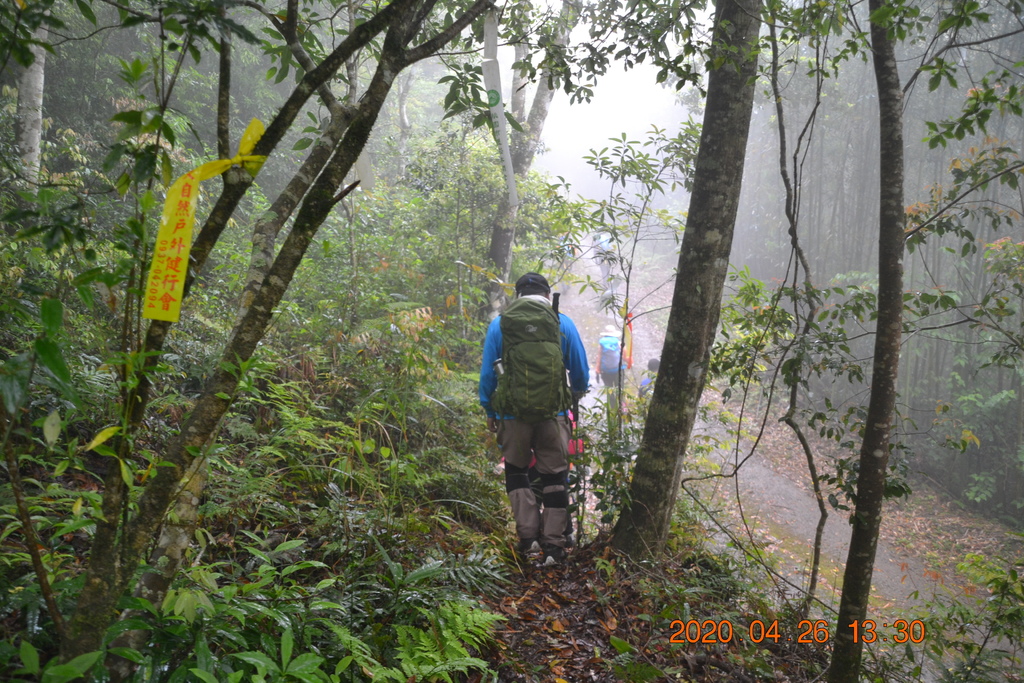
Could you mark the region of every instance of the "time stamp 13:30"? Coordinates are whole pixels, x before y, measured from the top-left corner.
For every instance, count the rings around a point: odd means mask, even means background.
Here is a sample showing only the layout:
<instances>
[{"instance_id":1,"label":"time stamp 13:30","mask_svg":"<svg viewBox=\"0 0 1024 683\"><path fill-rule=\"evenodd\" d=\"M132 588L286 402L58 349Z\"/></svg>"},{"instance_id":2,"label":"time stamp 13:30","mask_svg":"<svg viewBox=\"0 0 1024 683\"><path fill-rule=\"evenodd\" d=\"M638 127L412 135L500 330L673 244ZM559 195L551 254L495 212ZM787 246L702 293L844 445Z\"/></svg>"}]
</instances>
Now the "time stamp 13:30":
<instances>
[{"instance_id":1,"label":"time stamp 13:30","mask_svg":"<svg viewBox=\"0 0 1024 683\"><path fill-rule=\"evenodd\" d=\"M746 625L740 623L735 626L731 620L693 619L685 621L676 619L670 623L669 643L708 644L738 641L758 644L764 642L827 643L830 639L829 623L824 620L800 620L794 632L788 632L780 627L778 620L764 621L757 619ZM924 642L926 635L925 624L920 620L897 619L892 622L878 622L871 620L855 621L849 625L855 643L893 642L899 644Z\"/></svg>"}]
</instances>

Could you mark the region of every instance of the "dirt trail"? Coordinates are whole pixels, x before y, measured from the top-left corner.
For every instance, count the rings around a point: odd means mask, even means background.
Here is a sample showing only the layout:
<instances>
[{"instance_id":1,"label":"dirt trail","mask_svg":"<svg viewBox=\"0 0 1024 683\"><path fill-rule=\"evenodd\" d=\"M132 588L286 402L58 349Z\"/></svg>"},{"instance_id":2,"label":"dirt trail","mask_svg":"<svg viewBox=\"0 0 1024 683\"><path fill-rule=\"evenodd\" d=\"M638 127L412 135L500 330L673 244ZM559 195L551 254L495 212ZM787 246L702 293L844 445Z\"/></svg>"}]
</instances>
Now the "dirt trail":
<instances>
[{"instance_id":1,"label":"dirt trail","mask_svg":"<svg viewBox=\"0 0 1024 683\"><path fill-rule=\"evenodd\" d=\"M737 476L738 486L748 522L759 534L763 534L769 550L793 582L802 587L807 586L807 576L819 515L818 504L813 494L784 474L772 469L763 453L756 453L741 466ZM941 574L929 571L921 559L883 540L878 545L873 580L873 615L879 622L911 617L907 608L919 605L943 587ZM841 584L841 572L847 556L850 537L849 512L833 510L827 505L829 512L822 538L821 584L817 596L830 606L837 607L837 590ZM893 525L891 518L883 517L883 525ZM730 501L736 506L734 487Z\"/></svg>"}]
</instances>

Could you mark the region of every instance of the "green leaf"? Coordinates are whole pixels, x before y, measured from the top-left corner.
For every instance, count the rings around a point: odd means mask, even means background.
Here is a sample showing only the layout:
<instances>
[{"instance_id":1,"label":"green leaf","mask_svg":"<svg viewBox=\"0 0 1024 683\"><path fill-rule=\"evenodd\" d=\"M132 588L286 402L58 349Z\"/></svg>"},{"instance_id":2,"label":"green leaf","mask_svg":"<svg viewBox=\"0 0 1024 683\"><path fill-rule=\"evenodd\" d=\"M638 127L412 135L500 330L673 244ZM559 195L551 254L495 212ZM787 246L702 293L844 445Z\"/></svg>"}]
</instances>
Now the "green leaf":
<instances>
[{"instance_id":1,"label":"green leaf","mask_svg":"<svg viewBox=\"0 0 1024 683\"><path fill-rule=\"evenodd\" d=\"M161 179L163 184L168 187L173 183L173 166L169 156L166 152L162 152L161 159Z\"/></svg>"},{"instance_id":2,"label":"green leaf","mask_svg":"<svg viewBox=\"0 0 1024 683\"><path fill-rule=\"evenodd\" d=\"M204 634L200 633L196 641L195 650L196 658L196 662L199 668L205 673L213 671L214 667L214 660L205 636Z\"/></svg>"},{"instance_id":3,"label":"green leaf","mask_svg":"<svg viewBox=\"0 0 1024 683\"><path fill-rule=\"evenodd\" d=\"M52 373L60 381L70 385L71 379L71 374L64 360L59 347L56 343L49 339L41 338L36 340L34 346L39 362Z\"/></svg>"},{"instance_id":4,"label":"green leaf","mask_svg":"<svg viewBox=\"0 0 1024 683\"><path fill-rule=\"evenodd\" d=\"M279 673L279 669L275 663L262 652L251 652L235 653L231 655L261 670L269 672Z\"/></svg>"},{"instance_id":5,"label":"green leaf","mask_svg":"<svg viewBox=\"0 0 1024 683\"><path fill-rule=\"evenodd\" d=\"M0 369L0 394L3 398L5 410L13 416L27 397L31 371L31 367L26 354L19 354L6 361Z\"/></svg>"},{"instance_id":6,"label":"green leaf","mask_svg":"<svg viewBox=\"0 0 1024 683\"><path fill-rule=\"evenodd\" d=\"M133 483L134 479L129 466L127 462L123 459L119 459L120 471L122 479L126 485L130 487Z\"/></svg>"},{"instance_id":7,"label":"green leaf","mask_svg":"<svg viewBox=\"0 0 1024 683\"><path fill-rule=\"evenodd\" d=\"M621 654L629 653L634 651L633 646L621 639L614 636L610 636L610 644Z\"/></svg>"},{"instance_id":8,"label":"green leaf","mask_svg":"<svg viewBox=\"0 0 1024 683\"><path fill-rule=\"evenodd\" d=\"M76 0L77 7L84 18L92 24L97 26L97 19L90 5L83 0Z\"/></svg>"},{"instance_id":9,"label":"green leaf","mask_svg":"<svg viewBox=\"0 0 1024 683\"><path fill-rule=\"evenodd\" d=\"M71 374L64 360L58 345L50 339L40 338L35 341L34 346L37 358L40 364L52 373L53 377L56 381L57 387L65 397L77 405L79 402L78 397L71 383Z\"/></svg>"},{"instance_id":10,"label":"green leaf","mask_svg":"<svg viewBox=\"0 0 1024 683\"><path fill-rule=\"evenodd\" d=\"M283 670L287 670L288 664L291 659L294 643L294 639L292 630L289 626L283 633L281 639L281 661Z\"/></svg>"},{"instance_id":11,"label":"green leaf","mask_svg":"<svg viewBox=\"0 0 1024 683\"><path fill-rule=\"evenodd\" d=\"M309 147L313 142L312 138L303 138L298 140L293 147L293 150L297 151L305 149Z\"/></svg>"},{"instance_id":12,"label":"green leaf","mask_svg":"<svg viewBox=\"0 0 1024 683\"><path fill-rule=\"evenodd\" d=\"M113 121L123 123L129 126L140 126L142 122L142 112L137 110L131 110L129 111L121 112L114 115L111 119Z\"/></svg>"},{"instance_id":13,"label":"green leaf","mask_svg":"<svg viewBox=\"0 0 1024 683\"><path fill-rule=\"evenodd\" d=\"M44 683L65 683L81 677L82 674L68 664L58 665L48 668L43 674L41 681Z\"/></svg>"},{"instance_id":14,"label":"green leaf","mask_svg":"<svg viewBox=\"0 0 1024 683\"><path fill-rule=\"evenodd\" d=\"M26 640L22 640L19 648L21 661L24 668L29 674L39 674L39 655L37 650Z\"/></svg>"},{"instance_id":15,"label":"green leaf","mask_svg":"<svg viewBox=\"0 0 1024 683\"><path fill-rule=\"evenodd\" d=\"M46 298L42 300L40 313L44 331L47 335L52 336L56 335L61 329L63 324L63 306L59 300L50 298Z\"/></svg>"},{"instance_id":16,"label":"green leaf","mask_svg":"<svg viewBox=\"0 0 1024 683\"><path fill-rule=\"evenodd\" d=\"M113 427L108 427L100 431L85 448L84 451L94 450L98 446L108 440L120 431L120 426L111 426Z\"/></svg>"},{"instance_id":17,"label":"green leaf","mask_svg":"<svg viewBox=\"0 0 1024 683\"><path fill-rule=\"evenodd\" d=\"M124 197L127 194L131 187L131 179L127 173L122 173L115 183L115 187L120 197Z\"/></svg>"},{"instance_id":18,"label":"green leaf","mask_svg":"<svg viewBox=\"0 0 1024 683\"><path fill-rule=\"evenodd\" d=\"M62 683L83 677L92 667L103 653L100 651L96 651L78 656L67 663L48 668L43 674L42 679L42 683Z\"/></svg>"},{"instance_id":19,"label":"green leaf","mask_svg":"<svg viewBox=\"0 0 1024 683\"><path fill-rule=\"evenodd\" d=\"M60 434L62 423L58 410L54 410L48 415L43 424L43 431L44 439L49 447L53 446Z\"/></svg>"},{"instance_id":20,"label":"green leaf","mask_svg":"<svg viewBox=\"0 0 1024 683\"><path fill-rule=\"evenodd\" d=\"M324 657L311 653L304 653L295 658L289 665L286 670L287 674L299 676L315 673L324 661Z\"/></svg>"},{"instance_id":21,"label":"green leaf","mask_svg":"<svg viewBox=\"0 0 1024 683\"><path fill-rule=\"evenodd\" d=\"M505 116L508 123L514 130L521 133L525 132L521 124L512 116L510 112L505 112Z\"/></svg>"},{"instance_id":22,"label":"green leaf","mask_svg":"<svg viewBox=\"0 0 1024 683\"><path fill-rule=\"evenodd\" d=\"M108 649L108 653L112 654L137 664L144 664L147 658L140 652L134 648L122 647L113 647ZM132 620L136 623L148 628L148 623L142 620Z\"/></svg>"},{"instance_id":23,"label":"green leaf","mask_svg":"<svg viewBox=\"0 0 1024 683\"><path fill-rule=\"evenodd\" d=\"M894 6L886 5L873 11L870 16L870 21L881 26L888 26L891 22L891 20L898 10Z\"/></svg>"},{"instance_id":24,"label":"green leaf","mask_svg":"<svg viewBox=\"0 0 1024 683\"><path fill-rule=\"evenodd\" d=\"M219 683L218 679L211 673L207 671L197 668L191 668L189 671L206 683Z\"/></svg>"},{"instance_id":25,"label":"green leaf","mask_svg":"<svg viewBox=\"0 0 1024 683\"><path fill-rule=\"evenodd\" d=\"M305 539L294 539L292 540L283 542L274 548L274 552L282 552L290 550L300 546L305 543Z\"/></svg>"},{"instance_id":26,"label":"green leaf","mask_svg":"<svg viewBox=\"0 0 1024 683\"><path fill-rule=\"evenodd\" d=\"M136 156L136 161L132 176L134 181L140 183L145 183L155 176L157 167L157 151L154 147L150 146L139 152Z\"/></svg>"},{"instance_id":27,"label":"green leaf","mask_svg":"<svg viewBox=\"0 0 1024 683\"><path fill-rule=\"evenodd\" d=\"M68 666L75 670L81 675L83 675L92 668L96 661L102 653L98 650L94 652L87 652L84 654L80 654L69 662Z\"/></svg>"}]
</instances>

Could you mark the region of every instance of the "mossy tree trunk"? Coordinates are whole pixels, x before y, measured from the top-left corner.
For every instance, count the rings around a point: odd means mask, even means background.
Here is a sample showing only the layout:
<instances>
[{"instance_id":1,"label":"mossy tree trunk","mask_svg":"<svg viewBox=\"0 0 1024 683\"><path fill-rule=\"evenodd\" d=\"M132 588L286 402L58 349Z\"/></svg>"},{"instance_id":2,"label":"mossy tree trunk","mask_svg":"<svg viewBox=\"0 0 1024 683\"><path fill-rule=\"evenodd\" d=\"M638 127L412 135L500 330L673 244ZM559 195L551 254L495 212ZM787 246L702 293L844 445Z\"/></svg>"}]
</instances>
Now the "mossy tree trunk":
<instances>
[{"instance_id":1,"label":"mossy tree trunk","mask_svg":"<svg viewBox=\"0 0 1024 683\"><path fill-rule=\"evenodd\" d=\"M887 3L882 0L870 0L872 54L879 102L880 144L879 280L876 333L869 403L861 450L850 546L846 563L834 647L828 675L828 683L855 683L859 682L863 644L859 639L855 642L851 624L862 622L866 617L880 526L896 394L902 326L903 297L904 209L903 191L904 177L902 109L903 99L892 37L887 24L880 25L875 19Z\"/></svg>"},{"instance_id":2,"label":"mossy tree trunk","mask_svg":"<svg viewBox=\"0 0 1024 683\"><path fill-rule=\"evenodd\" d=\"M629 501L615 526L613 546L633 558L656 556L664 550L681 481L683 463L705 381L711 349L718 325L722 295L732 244L754 93L762 0L717 0L710 65L721 64L709 70L706 106L687 221L682 241L673 298L659 370L630 487Z\"/></svg>"}]
</instances>

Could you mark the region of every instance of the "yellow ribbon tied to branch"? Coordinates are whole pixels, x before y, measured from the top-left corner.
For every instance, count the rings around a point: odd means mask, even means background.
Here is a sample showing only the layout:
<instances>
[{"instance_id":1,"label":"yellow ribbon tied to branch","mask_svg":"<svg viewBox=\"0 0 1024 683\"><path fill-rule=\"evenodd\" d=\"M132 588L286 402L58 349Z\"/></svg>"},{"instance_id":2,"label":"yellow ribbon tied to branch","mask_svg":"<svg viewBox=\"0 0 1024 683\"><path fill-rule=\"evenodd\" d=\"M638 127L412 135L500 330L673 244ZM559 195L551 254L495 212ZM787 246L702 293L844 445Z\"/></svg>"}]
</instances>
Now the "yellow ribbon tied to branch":
<instances>
[{"instance_id":1,"label":"yellow ribbon tied to branch","mask_svg":"<svg viewBox=\"0 0 1024 683\"><path fill-rule=\"evenodd\" d=\"M254 177L267 157L249 154L265 131L263 124L254 118L246 128L239 145L239 152L235 157L205 163L178 178L168 189L165 201L144 296L143 318L175 322L180 318L181 303L188 267L199 187L201 181L220 175L233 165L240 164Z\"/></svg>"}]
</instances>

